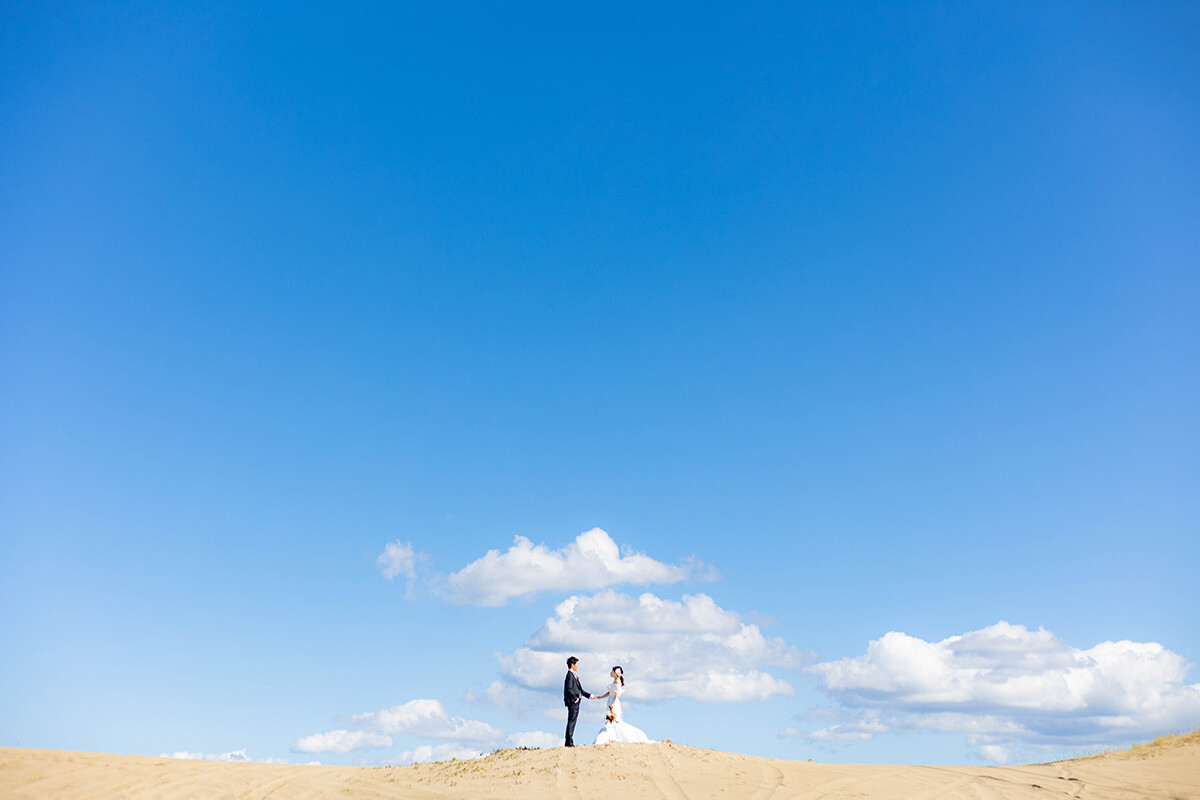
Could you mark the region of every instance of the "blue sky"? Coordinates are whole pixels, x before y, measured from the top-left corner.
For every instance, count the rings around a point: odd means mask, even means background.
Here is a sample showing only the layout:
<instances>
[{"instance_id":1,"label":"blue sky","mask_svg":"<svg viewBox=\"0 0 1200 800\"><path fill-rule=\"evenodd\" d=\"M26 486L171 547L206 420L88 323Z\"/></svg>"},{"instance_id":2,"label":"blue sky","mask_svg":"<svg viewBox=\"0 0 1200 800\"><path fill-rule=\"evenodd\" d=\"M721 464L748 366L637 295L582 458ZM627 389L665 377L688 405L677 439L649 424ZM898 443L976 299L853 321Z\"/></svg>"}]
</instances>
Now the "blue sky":
<instances>
[{"instance_id":1,"label":"blue sky","mask_svg":"<svg viewBox=\"0 0 1200 800\"><path fill-rule=\"evenodd\" d=\"M1199 655L1200 387L1200 14L1192 4L619 6L572 10L549 4L360 7L20 3L0 16L0 746L375 764L550 740L561 731L555 688L537 665L579 649L589 690L616 657L632 664L630 719L656 738L772 757L941 763L1040 759L1200 723ZM330 741L373 746L321 752L296 743Z\"/></svg>"}]
</instances>

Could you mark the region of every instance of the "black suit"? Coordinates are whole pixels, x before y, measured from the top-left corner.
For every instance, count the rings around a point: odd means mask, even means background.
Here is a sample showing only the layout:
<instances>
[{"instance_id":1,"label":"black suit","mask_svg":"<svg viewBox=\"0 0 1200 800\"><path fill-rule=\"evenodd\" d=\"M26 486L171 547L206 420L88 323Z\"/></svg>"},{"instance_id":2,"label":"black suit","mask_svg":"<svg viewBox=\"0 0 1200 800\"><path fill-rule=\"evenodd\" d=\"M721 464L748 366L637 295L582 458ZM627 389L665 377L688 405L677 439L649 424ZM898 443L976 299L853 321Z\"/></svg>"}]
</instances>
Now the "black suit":
<instances>
[{"instance_id":1,"label":"black suit","mask_svg":"<svg viewBox=\"0 0 1200 800\"><path fill-rule=\"evenodd\" d=\"M583 690L581 684L575 671L569 669L564 682L564 703L567 708L568 715L565 738L565 746L574 747L573 734L579 712L581 697L586 696L590 697L590 693Z\"/></svg>"}]
</instances>

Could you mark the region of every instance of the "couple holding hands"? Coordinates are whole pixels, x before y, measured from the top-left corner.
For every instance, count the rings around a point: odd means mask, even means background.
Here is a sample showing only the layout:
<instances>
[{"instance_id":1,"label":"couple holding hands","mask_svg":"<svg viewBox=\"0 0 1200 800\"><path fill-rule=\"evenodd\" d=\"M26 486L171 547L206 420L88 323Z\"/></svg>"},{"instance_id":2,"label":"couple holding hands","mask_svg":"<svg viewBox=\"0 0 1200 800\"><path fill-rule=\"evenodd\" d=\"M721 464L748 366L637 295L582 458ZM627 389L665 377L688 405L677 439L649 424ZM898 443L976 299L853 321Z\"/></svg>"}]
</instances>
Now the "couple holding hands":
<instances>
[{"instance_id":1,"label":"couple holding hands","mask_svg":"<svg viewBox=\"0 0 1200 800\"><path fill-rule=\"evenodd\" d=\"M596 736L593 744L601 744L609 742L651 743L645 733L631 724L624 722L619 697L625 690L622 666L614 666L610 674L613 680L605 694L598 696L586 692L582 687L577 673L580 660L573 656L567 659L568 670L564 682L564 703L567 709L567 720L565 740L565 746L570 747L575 746L573 735L579 713L581 700L584 696L590 699L608 699L608 711L606 715L606 724Z\"/></svg>"}]
</instances>

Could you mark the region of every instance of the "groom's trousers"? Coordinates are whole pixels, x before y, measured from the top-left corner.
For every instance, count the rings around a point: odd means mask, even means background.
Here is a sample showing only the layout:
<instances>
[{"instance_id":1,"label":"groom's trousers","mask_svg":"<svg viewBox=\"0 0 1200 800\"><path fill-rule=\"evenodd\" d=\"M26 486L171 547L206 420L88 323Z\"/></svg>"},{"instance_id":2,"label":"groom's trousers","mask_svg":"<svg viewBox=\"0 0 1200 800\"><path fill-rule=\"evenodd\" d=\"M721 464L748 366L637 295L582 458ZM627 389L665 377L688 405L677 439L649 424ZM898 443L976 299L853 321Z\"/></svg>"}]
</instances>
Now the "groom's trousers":
<instances>
[{"instance_id":1,"label":"groom's trousers","mask_svg":"<svg viewBox=\"0 0 1200 800\"><path fill-rule=\"evenodd\" d=\"M565 747L574 747L573 735L580 709L580 702L573 702L567 706L567 720L565 736Z\"/></svg>"}]
</instances>

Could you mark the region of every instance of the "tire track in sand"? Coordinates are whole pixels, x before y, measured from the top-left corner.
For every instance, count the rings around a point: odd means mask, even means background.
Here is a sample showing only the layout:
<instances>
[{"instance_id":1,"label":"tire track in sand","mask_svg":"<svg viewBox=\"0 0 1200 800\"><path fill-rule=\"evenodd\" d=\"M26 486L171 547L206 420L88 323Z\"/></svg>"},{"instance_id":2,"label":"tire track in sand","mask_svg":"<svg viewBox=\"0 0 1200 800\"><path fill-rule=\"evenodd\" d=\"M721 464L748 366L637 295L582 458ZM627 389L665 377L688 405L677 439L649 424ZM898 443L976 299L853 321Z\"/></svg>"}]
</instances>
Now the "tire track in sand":
<instances>
[{"instance_id":1,"label":"tire track in sand","mask_svg":"<svg viewBox=\"0 0 1200 800\"><path fill-rule=\"evenodd\" d=\"M765 759L755 759L752 763L756 766L761 778L761 786L750 796L750 800L771 800L780 792L786 774Z\"/></svg>"},{"instance_id":2,"label":"tire track in sand","mask_svg":"<svg viewBox=\"0 0 1200 800\"><path fill-rule=\"evenodd\" d=\"M992 797L1001 798L1005 796L998 786L994 785L994 781L1007 785L999 779L977 774L964 774L956 770L937 767L922 768L921 780L927 787L909 794L912 800L940 800L944 798L987 798Z\"/></svg>"},{"instance_id":3,"label":"tire track in sand","mask_svg":"<svg viewBox=\"0 0 1200 800\"><path fill-rule=\"evenodd\" d=\"M1014 785L1028 781L1027 785L1039 789L1046 790L1073 800L1078 800L1084 793L1086 786L1079 778L1071 776L1067 770L1060 764L1057 769L1057 775L1050 775L1040 768L1044 765L1030 765L1028 766L1014 766L1004 768L1004 774Z\"/></svg>"},{"instance_id":4,"label":"tire track in sand","mask_svg":"<svg viewBox=\"0 0 1200 800\"><path fill-rule=\"evenodd\" d=\"M675 779L672 774L672 766L663 754L663 750L657 747L650 748L650 761L647 774L652 784L665 800L690 800L689 796Z\"/></svg>"},{"instance_id":5,"label":"tire track in sand","mask_svg":"<svg viewBox=\"0 0 1200 800\"><path fill-rule=\"evenodd\" d=\"M853 767L847 767L843 765L822 765L826 768L804 785L792 790L788 797L797 800L815 800L819 798L842 797L869 797L870 793L864 785L887 780L905 773L905 768L889 768L882 771L865 773L856 771Z\"/></svg>"}]
</instances>

